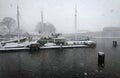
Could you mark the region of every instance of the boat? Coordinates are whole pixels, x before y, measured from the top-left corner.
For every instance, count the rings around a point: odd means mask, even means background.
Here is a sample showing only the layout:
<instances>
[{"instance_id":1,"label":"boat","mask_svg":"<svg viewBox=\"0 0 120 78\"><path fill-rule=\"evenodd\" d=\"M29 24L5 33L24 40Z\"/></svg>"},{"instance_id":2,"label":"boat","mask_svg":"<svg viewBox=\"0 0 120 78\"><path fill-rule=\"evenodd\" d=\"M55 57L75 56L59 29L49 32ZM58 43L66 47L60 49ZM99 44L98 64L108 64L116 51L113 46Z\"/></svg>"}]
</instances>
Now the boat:
<instances>
[{"instance_id":1,"label":"boat","mask_svg":"<svg viewBox=\"0 0 120 78\"><path fill-rule=\"evenodd\" d=\"M51 49L64 48L86 48L84 47L89 48L94 48L96 46L96 42L95 41L85 40L81 40L83 41L76 40L72 41L67 39L63 37L59 37L59 36L56 37L52 36L54 37L51 36L47 38L42 38L37 41L37 43L41 44L40 49Z\"/></svg>"},{"instance_id":2,"label":"boat","mask_svg":"<svg viewBox=\"0 0 120 78\"><path fill-rule=\"evenodd\" d=\"M19 7L17 5L17 16L18 30L18 38L16 39L11 40L7 41L2 41L0 42L1 46L0 47L0 51L10 51L19 50L23 50L28 49L26 50L30 49L26 46L30 45L28 41L26 41L26 38L22 38L20 39L19 31L20 31L19 18Z\"/></svg>"},{"instance_id":3,"label":"boat","mask_svg":"<svg viewBox=\"0 0 120 78\"><path fill-rule=\"evenodd\" d=\"M1 44L4 45L8 43L18 43L18 40L19 39L10 39L12 40L5 41L1 41ZM24 42L28 39L26 38L20 38L20 42L19 40L20 44L22 42Z\"/></svg>"},{"instance_id":4,"label":"boat","mask_svg":"<svg viewBox=\"0 0 120 78\"><path fill-rule=\"evenodd\" d=\"M42 45L40 48L41 49L46 49L61 48L86 48L84 47L89 48L87 47L92 48L94 48L96 46L96 42L94 41L92 41L88 38L90 37L83 38L79 40L78 41L77 32L77 10L75 6L75 40L69 40L63 37L60 36L63 34L57 33L58 34L54 33L56 34L51 34L51 36L49 37L44 37L38 40L37 42Z\"/></svg>"}]
</instances>

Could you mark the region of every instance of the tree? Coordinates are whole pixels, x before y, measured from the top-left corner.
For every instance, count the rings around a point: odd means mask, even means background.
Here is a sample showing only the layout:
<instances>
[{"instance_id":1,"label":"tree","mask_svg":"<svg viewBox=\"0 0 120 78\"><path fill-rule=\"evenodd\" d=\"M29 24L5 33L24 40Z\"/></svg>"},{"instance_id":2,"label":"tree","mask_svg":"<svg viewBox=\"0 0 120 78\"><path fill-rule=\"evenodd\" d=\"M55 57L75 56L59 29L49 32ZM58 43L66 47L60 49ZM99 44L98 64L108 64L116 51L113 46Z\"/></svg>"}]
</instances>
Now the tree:
<instances>
[{"instance_id":1,"label":"tree","mask_svg":"<svg viewBox=\"0 0 120 78\"><path fill-rule=\"evenodd\" d=\"M5 35L9 33L8 30L9 29L5 26L7 25L4 25L1 21L0 24L0 35L4 36Z\"/></svg>"},{"instance_id":2,"label":"tree","mask_svg":"<svg viewBox=\"0 0 120 78\"><path fill-rule=\"evenodd\" d=\"M39 22L36 27L36 31L39 33L40 33L44 34L42 33L48 34L57 32L56 31L56 29L53 24L49 23L43 23Z\"/></svg>"},{"instance_id":3,"label":"tree","mask_svg":"<svg viewBox=\"0 0 120 78\"><path fill-rule=\"evenodd\" d=\"M16 24L16 20L10 17L7 17L3 18L3 19L0 23L0 35L9 35L10 38L11 36L12 35L17 35L18 31L18 26ZM24 31L21 29L19 29L20 31L19 30L20 34L24 34Z\"/></svg>"},{"instance_id":4,"label":"tree","mask_svg":"<svg viewBox=\"0 0 120 78\"><path fill-rule=\"evenodd\" d=\"M12 29L15 25L16 27L16 22L13 18L9 17L5 17L2 22L3 22L4 25L6 25L10 33L11 27Z\"/></svg>"},{"instance_id":5,"label":"tree","mask_svg":"<svg viewBox=\"0 0 120 78\"><path fill-rule=\"evenodd\" d=\"M16 31L16 20L10 17L5 17L4 19L3 17L2 23L8 28L9 36L10 37L13 32L16 33L13 31Z\"/></svg>"}]
</instances>

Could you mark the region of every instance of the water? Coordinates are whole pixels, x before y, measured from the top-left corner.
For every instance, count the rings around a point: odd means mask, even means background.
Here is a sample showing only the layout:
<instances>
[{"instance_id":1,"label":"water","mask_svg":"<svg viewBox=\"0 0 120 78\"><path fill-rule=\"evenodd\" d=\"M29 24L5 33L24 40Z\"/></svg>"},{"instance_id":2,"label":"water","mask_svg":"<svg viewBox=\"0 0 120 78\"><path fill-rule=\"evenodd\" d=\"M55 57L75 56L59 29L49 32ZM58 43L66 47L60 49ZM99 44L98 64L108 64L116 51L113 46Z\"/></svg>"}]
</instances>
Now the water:
<instances>
[{"instance_id":1,"label":"water","mask_svg":"<svg viewBox=\"0 0 120 78\"><path fill-rule=\"evenodd\" d=\"M1 52L0 55L0 78L120 78L120 51L120 39L113 39L109 38L111 39L96 39L94 40L98 43L97 44L96 48L83 48L65 49L56 49L42 50L38 52L30 52L26 51L16 52L7 52L5 53ZM98 56L98 52L101 51L105 52L105 66L104 68L100 68L97 66ZM118 47L114 48L113 49L112 42L114 40L118 41Z\"/></svg>"}]
</instances>

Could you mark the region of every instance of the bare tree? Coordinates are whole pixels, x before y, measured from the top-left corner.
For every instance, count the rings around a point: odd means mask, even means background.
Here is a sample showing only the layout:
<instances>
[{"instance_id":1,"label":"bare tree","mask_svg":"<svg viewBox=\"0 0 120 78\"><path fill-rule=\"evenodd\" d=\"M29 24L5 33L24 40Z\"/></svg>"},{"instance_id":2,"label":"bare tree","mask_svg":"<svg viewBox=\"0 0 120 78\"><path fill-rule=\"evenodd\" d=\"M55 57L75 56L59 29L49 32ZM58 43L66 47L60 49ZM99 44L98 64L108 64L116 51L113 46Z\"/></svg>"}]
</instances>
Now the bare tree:
<instances>
[{"instance_id":1,"label":"bare tree","mask_svg":"<svg viewBox=\"0 0 120 78\"><path fill-rule=\"evenodd\" d=\"M15 26L16 26L16 20L14 20L13 18L10 17L6 17L2 20L2 22L8 28L8 31L9 31L9 35L11 35L11 31L14 31L16 29ZM14 29L15 28L15 29Z\"/></svg>"},{"instance_id":2,"label":"bare tree","mask_svg":"<svg viewBox=\"0 0 120 78\"><path fill-rule=\"evenodd\" d=\"M13 18L9 17L5 17L2 22L4 23L2 24L5 24L10 31L10 28L16 26L16 22Z\"/></svg>"},{"instance_id":3,"label":"bare tree","mask_svg":"<svg viewBox=\"0 0 120 78\"><path fill-rule=\"evenodd\" d=\"M0 22L0 35L4 36L5 35L9 33L8 30L7 26L2 23L4 22Z\"/></svg>"}]
</instances>

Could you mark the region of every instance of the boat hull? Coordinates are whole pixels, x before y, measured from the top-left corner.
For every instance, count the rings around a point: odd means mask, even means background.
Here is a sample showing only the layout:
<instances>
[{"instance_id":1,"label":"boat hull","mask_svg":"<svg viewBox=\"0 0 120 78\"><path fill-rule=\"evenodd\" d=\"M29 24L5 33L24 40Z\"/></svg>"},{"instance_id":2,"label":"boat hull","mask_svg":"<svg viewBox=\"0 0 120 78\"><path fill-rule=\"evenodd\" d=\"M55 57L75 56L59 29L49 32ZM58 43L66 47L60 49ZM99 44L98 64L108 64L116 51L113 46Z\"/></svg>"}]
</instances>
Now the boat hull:
<instances>
[{"instance_id":1,"label":"boat hull","mask_svg":"<svg viewBox=\"0 0 120 78\"><path fill-rule=\"evenodd\" d=\"M28 52L29 48L25 48L27 47L23 48L0 48L0 52L5 52L18 51L26 51L27 50Z\"/></svg>"},{"instance_id":2,"label":"boat hull","mask_svg":"<svg viewBox=\"0 0 120 78\"><path fill-rule=\"evenodd\" d=\"M45 47L47 46L40 47L40 49L59 49L72 48L91 48L87 45L67 45L69 46L65 45L67 46L51 46Z\"/></svg>"}]
</instances>

